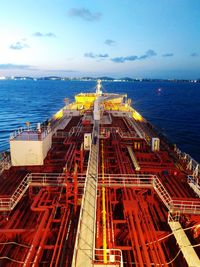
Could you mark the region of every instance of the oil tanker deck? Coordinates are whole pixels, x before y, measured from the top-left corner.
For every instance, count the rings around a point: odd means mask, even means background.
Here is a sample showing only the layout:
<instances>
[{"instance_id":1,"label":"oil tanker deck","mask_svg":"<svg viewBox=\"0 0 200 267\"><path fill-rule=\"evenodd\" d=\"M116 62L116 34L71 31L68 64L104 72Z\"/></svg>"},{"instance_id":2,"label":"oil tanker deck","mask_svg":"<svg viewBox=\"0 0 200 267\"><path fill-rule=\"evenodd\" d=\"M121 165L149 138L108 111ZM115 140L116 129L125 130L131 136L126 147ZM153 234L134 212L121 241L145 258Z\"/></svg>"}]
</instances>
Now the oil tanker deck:
<instances>
[{"instance_id":1,"label":"oil tanker deck","mask_svg":"<svg viewBox=\"0 0 200 267\"><path fill-rule=\"evenodd\" d=\"M10 138L10 151L2 154L0 165L0 266L28 266L99 267L103 266L116 267L146 267L159 266L200 267L200 187L199 183L200 169L199 164L187 154L180 151L176 146L171 144L147 121L131 106L131 102L126 95L102 93L101 81L98 81L95 93L81 93L76 95L74 103L68 103L47 122L32 128L27 122L27 127L12 134Z\"/></svg>"}]
</instances>

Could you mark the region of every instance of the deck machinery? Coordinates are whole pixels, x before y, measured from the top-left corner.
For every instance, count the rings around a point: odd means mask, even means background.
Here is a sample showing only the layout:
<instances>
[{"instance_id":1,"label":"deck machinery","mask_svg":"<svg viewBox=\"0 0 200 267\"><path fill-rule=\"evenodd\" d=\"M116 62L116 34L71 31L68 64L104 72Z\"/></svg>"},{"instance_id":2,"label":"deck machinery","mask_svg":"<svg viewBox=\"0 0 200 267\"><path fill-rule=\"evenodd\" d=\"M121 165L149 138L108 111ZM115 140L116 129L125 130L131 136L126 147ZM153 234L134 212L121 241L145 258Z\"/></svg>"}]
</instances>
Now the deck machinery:
<instances>
[{"instance_id":1,"label":"deck machinery","mask_svg":"<svg viewBox=\"0 0 200 267\"><path fill-rule=\"evenodd\" d=\"M68 104L58 112L47 122L43 124L38 124L36 128L32 128L28 123L25 129L21 129L13 134L10 139L10 153L4 153L1 159L0 168L0 266L65 266L79 267L102 266L119 267L186 266L195 267L200 266L200 188L199 181L200 169L198 163L188 155L180 151L175 145L171 145L162 135L131 106L131 102L126 95L103 93L100 80L98 81L95 93L81 93L75 96L75 102Z\"/></svg>"}]
</instances>

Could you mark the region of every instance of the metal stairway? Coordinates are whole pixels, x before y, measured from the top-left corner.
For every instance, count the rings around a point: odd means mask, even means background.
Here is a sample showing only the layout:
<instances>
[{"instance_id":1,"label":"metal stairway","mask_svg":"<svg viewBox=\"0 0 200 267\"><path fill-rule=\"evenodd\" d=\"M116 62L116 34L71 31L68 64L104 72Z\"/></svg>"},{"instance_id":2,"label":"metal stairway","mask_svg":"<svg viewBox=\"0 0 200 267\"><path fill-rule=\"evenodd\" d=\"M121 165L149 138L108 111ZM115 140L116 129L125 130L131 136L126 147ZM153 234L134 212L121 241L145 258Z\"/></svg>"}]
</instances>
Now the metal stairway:
<instances>
[{"instance_id":1,"label":"metal stairway","mask_svg":"<svg viewBox=\"0 0 200 267\"><path fill-rule=\"evenodd\" d=\"M30 175L28 173L23 179L22 181L16 189L12 196L10 198L8 197L4 198L4 197L0 199L0 211L9 211L13 210L25 193L28 188L30 183L29 178Z\"/></svg>"},{"instance_id":2,"label":"metal stairway","mask_svg":"<svg viewBox=\"0 0 200 267\"><path fill-rule=\"evenodd\" d=\"M172 201L172 200L169 194L163 185L157 177L156 176L153 180L153 185L154 189L157 193L158 195L161 199L167 208L170 210L171 205Z\"/></svg>"}]
</instances>

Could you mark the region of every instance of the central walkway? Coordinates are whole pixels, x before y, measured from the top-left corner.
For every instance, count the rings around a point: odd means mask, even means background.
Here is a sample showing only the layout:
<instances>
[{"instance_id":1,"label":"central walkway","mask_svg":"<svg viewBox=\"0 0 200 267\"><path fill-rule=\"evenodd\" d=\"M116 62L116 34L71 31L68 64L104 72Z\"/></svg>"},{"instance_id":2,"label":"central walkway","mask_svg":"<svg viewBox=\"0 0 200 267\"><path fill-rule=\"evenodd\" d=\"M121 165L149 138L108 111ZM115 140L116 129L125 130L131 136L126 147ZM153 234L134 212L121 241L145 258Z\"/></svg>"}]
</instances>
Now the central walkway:
<instances>
[{"instance_id":1,"label":"central walkway","mask_svg":"<svg viewBox=\"0 0 200 267\"><path fill-rule=\"evenodd\" d=\"M99 132L99 122L95 120L95 124L93 129L92 138L92 142L89 159L86 177L84 192L84 196L82 202L77 233L72 265L74 267L81 267L86 266L88 267L93 266L92 260L93 258L93 250L95 246L95 238L96 216L96 201L97 195L98 173L98 166L99 144L99 138L98 140Z\"/></svg>"}]
</instances>

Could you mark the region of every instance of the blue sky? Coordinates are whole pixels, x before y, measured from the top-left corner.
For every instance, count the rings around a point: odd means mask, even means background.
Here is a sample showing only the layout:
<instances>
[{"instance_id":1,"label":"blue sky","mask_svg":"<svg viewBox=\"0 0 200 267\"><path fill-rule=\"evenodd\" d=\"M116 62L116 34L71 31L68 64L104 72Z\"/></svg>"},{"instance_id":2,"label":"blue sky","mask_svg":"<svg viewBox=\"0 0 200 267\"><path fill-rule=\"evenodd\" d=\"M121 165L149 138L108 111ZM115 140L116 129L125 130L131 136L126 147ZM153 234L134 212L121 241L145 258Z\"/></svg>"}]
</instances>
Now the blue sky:
<instances>
[{"instance_id":1,"label":"blue sky","mask_svg":"<svg viewBox=\"0 0 200 267\"><path fill-rule=\"evenodd\" d=\"M129 76L135 78L180 78L193 79L200 78L200 20L199 16L200 0L96 0L5 0L0 0L0 31L1 35L0 50L0 76L25 75L39 76L58 75L70 77L87 76L105 76L120 77Z\"/></svg>"}]
</instances>

